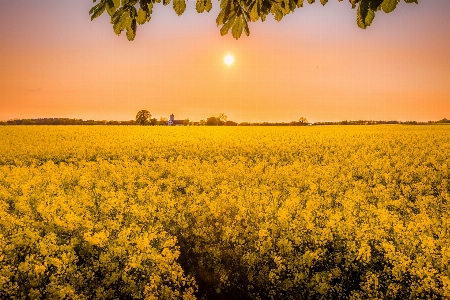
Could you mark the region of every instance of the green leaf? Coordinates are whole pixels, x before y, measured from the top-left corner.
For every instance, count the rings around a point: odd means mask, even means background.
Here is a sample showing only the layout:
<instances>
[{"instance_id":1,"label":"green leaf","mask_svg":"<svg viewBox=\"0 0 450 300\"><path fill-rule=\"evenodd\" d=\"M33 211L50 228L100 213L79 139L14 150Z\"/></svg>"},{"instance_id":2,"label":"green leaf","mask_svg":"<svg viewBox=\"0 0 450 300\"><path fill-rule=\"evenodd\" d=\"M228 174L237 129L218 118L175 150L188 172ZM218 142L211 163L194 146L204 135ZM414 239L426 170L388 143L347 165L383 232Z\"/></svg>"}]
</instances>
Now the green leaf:
<instances>
[{"instance_id":1,"label":"green leaf","mask_svg":"<svg viewBox=\"0 0 450 300\"><path fill-rule=\"evenodd\" d=\"M283 14L278 4L274 3L272 6L272 14L274 15L275 21L276 19L279 23L283 17Z\"/></svg>"},{"instance_id":2,"label":"green leaf","mask_svg":"<svg viewBox=\"0 0 450 300\"><path fill-rule=\"evenodd\" d=\"M247 20L251 20L250 17L250 15L248 11L243 8L242 7L242 11L244 15L244 19Z\"/></svg>"},{"instance_id":3,"label":"green leaf","mask_svg":"<svg viewBox=\"0 0 450 300\"><path fill-rule=\"evenodd\" d=\"M303 7L304 0L297 0L297 6L298 8Z\"/></svg>"},{"instance_id":4,"label":"green leaf","mask_svg":"<svg viewBox=\"0 0 450 300\"><path fill-rule=\"evenodd\" d=\"M234 13L234 7L232 7L232 0L224 0L221 4L221 10L217 18L216 19L217 26L219 26L226 23L231 17Z\"/></svg>"},{"instance_id":5,"label":"green leaf","mask_svg":"<svg viewBox=\"0 0 450 300\"><path fill-rule=\"evenodd\" d=\"M122 9L122 12L117 20L117 21L113 26L114 32L119 35L120 35L121 32L127 28L129 28L131 24L131 20L128 12Z\"/></svg>"},{"instance_id":6,"label":"green leaf","mask_svg":"<svg viewBox=\"0 0 450 300\"><path fill-rule=\"evenodd\" d=\"M173 0L173 8L175 12L176 12L178 16L182 15L186 9L186 5L185 0Z\"/></svg>"},{"instance_id":7,"label":"green leaf","mask_svg":"<svg viewBox=\"0 0 450 300\"><path fill-rule=\"evenodd\" d=\"M324 7L325 5L328 1L329 0L327 0L321 0L321 3Z\"/></svg>"},{"instance_id":8,"label":"green leaf","mask_svg":"<svg viewBox=\"0 0 450 300\"><path fill-rule=\"evenodd\" d=\"M163 0L163 5L165 6L169 4L170 4L170 0Z\"/></svg>"},{"instance_id":9,"label":"green leaf","mask_svg":"<svg viewBox=\"0 0 450 300\"><path fill-rule=\"evenodd\" d=\"M197 0L196 4L196 8L197 12L201 13L205 11L209 12L212 8L212 4L211 0Z\"/></svg>"},{"instance_id":10,"label":"green leaf","mask_svg":"<svg viewBox=\"0 0 450 300\"><path fill-rule=\"evenodd\" d=\"M141 8L143 7L139 8L138 13L136 19L137 23L141 25L145 23L146 21L147 23L147 13Z\"/></svg>"},{"instance_id":11,"label":"green leaf","mask_svg":"<svg viewBox=\"0 0 450 300\"><path fill-rule=\"evenodd\" d=\"M397 6L398 0L384 0L381 5L382 10L386 13L389 13L395 10L396 6Z\"/></svg>"},{"instance_id":12,"label":"green leaf","mask_svg":"<svg viewBox=\"0 0 450 300\"><path fill-rule=\"evenodd\" d=\"M365 19L365 24L366 26L370 26L372 22L375 17L375 12L371 9L370 8Z\"/></svg>"},{"instance_id":13,"label":"green leaf","mask_svg":"<svg viewBox=\"0 0 450 300\"><path fill-rule=\"evenodd\" d=\"M100 16L103 13L106 8L106 0L102 0L101 2L96 5L90 10L89 14L93 14L91 16L91 21L96 18Z\"/></svg>"},{"instance_id":14,"label":"green leaf","mask_svg":"<svg viewBox=\"0 0 450 300\"><path fill-rule=\"evenodd\" d=\"M262 14L260 15L261 17L267 15L271 12L272 6L272 2L269 0L261 0L261 12ZM264 18L265 20L265 17Z\"/></svg>"},{"instance_id":15,"label":"green leaf","mask_svg":"<svg viewBox=\"0 0 450 300\"><path fill-rule=\"evenodd\" d=\"M89 14L90 15L95 11L97 10L100 3L96 5L90 9ZM95 4L95 1L94 2Z\"/></svg>"},{"instance_id":16,"label":"green leaf","mask_svg":"<svg viewBox=\"0 0 450 300\"><path fill-rule=\"evenodd\" d=\"M153 9L153 2L149 2L147 5L147 23L150 20Z\"/></svg>"},{"instance_id":17,"label":"green leaf","mask_svg":"<svg viewBox=\"0 0 450 300\"><path fill-rule=\"evenodd\" d=\"M137 11L135 7L133 6L129 8L129 15L131 19L135 19L137 15Z\"/></svg>"},{"instance_id":18,"label":"green leaf","mask_svg":"<svg viewBox=\"0 0 450 300\"><path fill-rule=\"evenodd\" d=\"M291 11L293 12L297 6L297 5L296 1L292 0L289 0L289 5L290 11Z\"/></svg>"},{"instance_id":19,"label":"green leaf","mask_svg":"<svg viewBox=\"0 0 450 300\"><path fill-rule=\"evenodd\" d=\"M237 17L233 25L232 30L232 35L236 40L239 39L242 34L244 26L243 21L243 16L241 13L241 15Z\"/></svg>"},{"instance_id":20,"label":"green leaf","mask_svg":"<svg viewBox=\"0 0 450 300\"><path fill-rule=\"evenodd\" d=\"M205 6L205 10L208 12L212 9L212 1L210 0L206 0Z\"/></svg>"},{"instance_id":21,"label":"green leaf","mask_svg":"<svg viewBox=\"0 0 450 300\"><path fill-rule=\"evenodd\" d=\"M244 17L244 31L247 36L249 36L250 32L247 20L246 21Z\"/></svg>"},{"instance_id":22,"label":"green leaf","mask_svg":"<svg viewBox=\"0 0 450 300\"><path fill-rule=\"evenodd\" d=\"M205 1L203 0L197 0L196 3L196 9L198 13L202 13L205 9Z\"/></svg>"},{"instance_id":23,"label":"green leaf","mask_svg":"<svg viewBox=\"0 0 450 300\"><path fill-rule=\"evenodd\" d=\"M224 24L220 30L221 35L223 36L227 34L230 28L234 23L236 18L236 14L234 13L233 13L229 20Z\"/></svg>"},{"instance_id":24,"label":"green leaf","mask_svg":"<svg viewBox=\"0 0 450 300\"><path fill-rule=\"evenodd\" d=\"M258 5L256 1L251 8L250 13L250 20L254 22L258 20L259 18L260 11L259 13L258 9Z\"/></svg>"},{"instance_id":25,"label":"green leaf","mask_svg":"<svg viewBox=\"0 0 450 300\"><path fill-rule=\"evenodd\" d=\"M357 16L357 23L359 27L365 29L367 26L365 22L365 20L369 11L369 0L361 0L358 7Z\"/></svg>"},{"instance_id":26,"label":"green leaf","mask_svg":"<svg viewBox=\"0 0 450 300\"><path fill-rule=\"evenodd\" d=\"M137 27L136 23L136 19L132 19L131 24L129 29L128 27L126 34L129 41L133 41L136 35Z\"/></svg>"},{"instance_id":27,"label":"green leaf","mask_svg":"<svg viewBox=\"0 0 450 300\"><path fill-rule=\"evenodd\" d=\"M124 10L125 9L121 8L120 9L119 8L111 18L111 24L115 24L119 21L121 17L124 12Z\"/></svg>"},{"instance_id":28,"label":"green leaf","mask_svg":"<svg viewBox=\"0 0 450 300\"><path fill-rule=\"evenodd\" d=\"M383 1L384 0L371 0L370 5L370 7L373 11L377 11Z\"/></svg>"},{"instance_id":29,"label":"green leaf","mask_svg":"<svg viewBox=\"0 0 450 300\"><path fill-rule=\"evenodd\" d=\"M368 28L367 27L363 21L359 18L357 18L357 24L360 28L364 29Z\"/></svg>"},{"instance_id":30,"label":"green leaf","mask_svg":"<svg viewBox=\"0 0 450 300\"><path fill-rule=\"evenodd\" d=\"M221 9L225 9L228 5L230 5L231 0L223 0L222 2L221 0L220 7Z\"/></svg>"},{"instance_id":31,"label":"green leaf","mask_svg":"<svg viewBox=\"0 0 450 300\"><path fill-rule=\"evenodd\" d=\"M109 15L112 16L113 16L116 10L116 8L113 0L107 0L106 5L106 9Z\"/></svg>"},{"instance_id":32,"label":"green leaf","mask_svg":"<svg viewBox=\"0 0 450 300\"><path fill-rule=\"evenodd\" d=\"M113 31L118 35L120 35L123 29L117 24L117 23L113 25Z\"/></svg>"},{"instance_id":33,"label":"green leaf","mask_svg":"<svg viewBox=\"0 0 450 300\"><path fill-rule=\"evenodd\" d=\"M312 4L316 1L314 0L308 0L309 5L310 4Z\"/></svg>"},{"instance_id":34,"label":"green leaf","mask_svg":"<svg viewBox=\"0 0 450 300\"><path fill-rule=\"evenodd\" d=\"M127 39L130 41L133 41L135 37L135 33L131 30L129 28L126 32Z\"/></svg>"},{"instance_id":35,"label":"green leaf","mask_svg":"<svg viewBox=\"0 0 450 300\"><path fill-rule=\"evenodd\" d=\"M293 5L291 5L291 0L284 0L280 3L282 4L283 12L284 15L288 14L295 9L295 4Z\"/></svg>"},{"instance_id":36,"label":"green leaf","mask_svg":"<svg viewBox=\"0 0 450 300\"><path fill-rule=\"evenodd\" d=\"M414 3L418 4L418 1L416 0L404 0L406 4L407 3Z\"/></svg>"},{"instance_id":37,"label":"green leaf","mask_svg":"<svg viewBox=\"0 0 450 300\"><path fill-rule=\"evenodd\" d=\"M222 9L219 13L219 14L216 19L216 25L219 26L223 24L224 24L225 11Z\"/></svg>"}]
</instances>

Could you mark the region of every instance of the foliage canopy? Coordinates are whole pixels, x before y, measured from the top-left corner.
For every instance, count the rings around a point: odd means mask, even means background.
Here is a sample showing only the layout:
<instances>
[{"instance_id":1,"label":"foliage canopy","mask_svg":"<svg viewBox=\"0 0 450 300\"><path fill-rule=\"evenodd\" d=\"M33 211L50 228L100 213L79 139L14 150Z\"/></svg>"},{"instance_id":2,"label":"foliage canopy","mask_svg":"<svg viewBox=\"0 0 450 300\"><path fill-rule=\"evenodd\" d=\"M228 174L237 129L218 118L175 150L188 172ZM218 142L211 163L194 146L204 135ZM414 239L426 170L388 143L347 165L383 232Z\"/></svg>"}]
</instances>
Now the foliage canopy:
<instances>
[{"instance_id":1,"label":"foliage canopy","mask_svg":"<svg viewBox=\"0 0 450 300\"><path fill-rule=\"evenodd\" d=\"M266 21L267 15L272 14L278 22L286 15L293 12L297 8L303 7L305 1L311 4L317 0L219 0L221 9L216 21L217 26L221 26L220 31L221 35L225 35L231 30L232 35L235 39L239 39L244 31L247 37L250 33L248 22ZM136 35L137 26L150 21L154 3L163 3L163 5L169 5L171 0L93 0L94 3L98 2L89 12L92 20L98 17L106 11L110 16L114 31L118 36L124 30L129 41L133 41ZM375 17L375 12L382 11L386 13L392 12L396 7L400 0L349 0L353 8L357 8L357 23L359 27L364 29L372 23ZM196 0L196 8L197 12L201 13L210 11L212 7L212 0ZM186 0L172 0L173 6L174 11L179 15L183 14L186 9ZM403 0L407 3L418 3L418 0ZM329 0L320 0L322 5L326 4Z\"/></svg>"},{"instance_id":2,"label":"foliage canopy","mask_svg":"<svg viewBox=\"0 0 450 300\"><path fill-rule=\"evenodd\" d=\"M146 110L141 110L137 113L136 118L136 123L140 125L146 125L148 123L152 116L150 112Z\"/></svg>"}]
</instances>

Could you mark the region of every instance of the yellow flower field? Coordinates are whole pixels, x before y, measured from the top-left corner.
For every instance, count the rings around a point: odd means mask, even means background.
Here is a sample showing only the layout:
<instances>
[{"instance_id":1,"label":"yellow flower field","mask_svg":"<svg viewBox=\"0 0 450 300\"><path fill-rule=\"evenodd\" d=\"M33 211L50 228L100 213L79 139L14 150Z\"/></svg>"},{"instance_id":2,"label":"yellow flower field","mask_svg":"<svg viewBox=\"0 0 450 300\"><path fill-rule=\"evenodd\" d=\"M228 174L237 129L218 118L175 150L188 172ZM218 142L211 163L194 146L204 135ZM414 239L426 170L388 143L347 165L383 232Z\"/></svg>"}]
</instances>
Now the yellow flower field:
<instances>
[{"instance_id":1,"label":"yellow flower field","mask_svg":"<svg viewBox=\"0 0 450 300\"><path fill-rule=\"evenodd\" d=\"M450 126L385 126L271 127L218 127L0 126L0 299L6 299L283 299L450 299Z\"/></svg>"}]
</instances>

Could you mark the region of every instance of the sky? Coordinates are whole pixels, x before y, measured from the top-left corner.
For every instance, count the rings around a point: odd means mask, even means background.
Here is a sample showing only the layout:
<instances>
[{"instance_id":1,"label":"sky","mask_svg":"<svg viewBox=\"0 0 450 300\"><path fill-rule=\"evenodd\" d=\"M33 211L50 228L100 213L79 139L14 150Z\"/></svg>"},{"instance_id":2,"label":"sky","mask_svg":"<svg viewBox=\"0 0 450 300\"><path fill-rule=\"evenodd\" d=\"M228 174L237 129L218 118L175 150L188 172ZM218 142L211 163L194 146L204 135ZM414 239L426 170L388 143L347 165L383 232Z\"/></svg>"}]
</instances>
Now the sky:
<instances>
[{"instance_id":1,"label":"sky","mask_svg":"<svg viewBox=\"0 0 450 300\"><path fill-rule=\"evenodd\" d=\"M208 13L197 14L194 1L188 1L186 12L179 18L171 6L155 5L150 23L138 27L136 39L130 43L123 32L119 37L113 32L107 12L92 22L88 13L93 4L91 0L39 0L0 0L0 119L62 117L101 120L132 120L140 109L147 109L155 118L166 117L173 113L176 119L201 120L224 112L230 120L241 122L289 122L305 116L310 122L350 120L409 120L424 121L450 118L450 0L419 0L419 5L400 2L393 13L378 12L372 25L364 30L356 25L356 12L347 1L330 0L324 7L319 2L297 9L278 23L270 14L265 22L250 23L250 35L236 40L230 35L221 36L215 21L219 11L219 1L213 1L213 9ZM223 61L227 54L234 55L234 63L228 67Z\"/></svg>"}]
</instances>

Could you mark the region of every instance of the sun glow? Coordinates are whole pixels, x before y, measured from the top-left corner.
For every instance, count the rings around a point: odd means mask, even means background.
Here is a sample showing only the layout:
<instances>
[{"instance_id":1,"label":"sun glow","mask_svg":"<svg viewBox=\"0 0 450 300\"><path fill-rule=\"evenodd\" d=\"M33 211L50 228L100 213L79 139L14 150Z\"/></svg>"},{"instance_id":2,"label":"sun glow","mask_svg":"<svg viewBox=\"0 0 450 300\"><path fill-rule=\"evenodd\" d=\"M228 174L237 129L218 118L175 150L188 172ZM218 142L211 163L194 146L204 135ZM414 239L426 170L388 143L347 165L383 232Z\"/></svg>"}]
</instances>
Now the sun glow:
<instances>
[{"instance_id":1,"label":"sun glow","mask_svg":"<svg viewBox=\"0 0 450 300\"><path fill-rule=\"evenodd\" d=\"M234 57L233 56L228 54L228 55L224 57L224 58L225 65L226 63L229 67L232 63L233 64L234 61Z\"/></svg>"}]
</instances>

